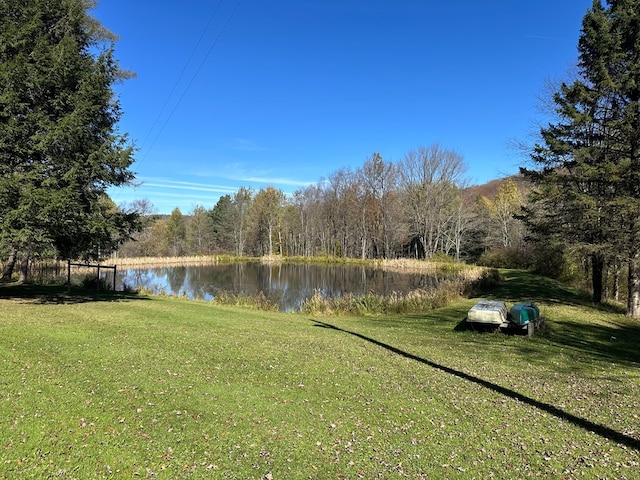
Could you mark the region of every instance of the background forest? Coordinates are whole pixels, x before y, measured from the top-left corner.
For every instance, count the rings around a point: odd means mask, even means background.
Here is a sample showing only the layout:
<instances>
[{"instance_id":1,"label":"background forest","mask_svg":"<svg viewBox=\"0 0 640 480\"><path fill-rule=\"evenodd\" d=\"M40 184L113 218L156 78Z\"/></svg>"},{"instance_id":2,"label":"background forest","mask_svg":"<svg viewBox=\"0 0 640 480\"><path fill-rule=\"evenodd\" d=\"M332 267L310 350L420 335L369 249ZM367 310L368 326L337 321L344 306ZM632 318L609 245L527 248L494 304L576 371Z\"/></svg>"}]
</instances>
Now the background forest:
<instances>
[{"instance_id":1,"label":"background forest","mask_svg":"<svg viewBox=\"0 0 640 480\"><path fill-rule=\"evenodd\" d=\"M521 248L524 237L523 224L513 217L522 208L525 187L516 177L494 182L484 187L465 187L463 180L465 166L462 157L453 151L435 145L410 151L401 162L391 164L375 153L357 170L342 169L333 173L326 179L297 191L289 196L272 186L256 190L242 187L232 195L224 195L210 211L199 205L186 214L177 208L168 216L153 215L154 207L147 200L136 203L135 208L143 212L146 222L145 229L120 248L119 256L167 256L223 254L242 256L283 255L288 256L324 256L368 259L407 257L423 259L439 254L458 260L477 260L489 251Z\"/></svg>"}]
</instances>

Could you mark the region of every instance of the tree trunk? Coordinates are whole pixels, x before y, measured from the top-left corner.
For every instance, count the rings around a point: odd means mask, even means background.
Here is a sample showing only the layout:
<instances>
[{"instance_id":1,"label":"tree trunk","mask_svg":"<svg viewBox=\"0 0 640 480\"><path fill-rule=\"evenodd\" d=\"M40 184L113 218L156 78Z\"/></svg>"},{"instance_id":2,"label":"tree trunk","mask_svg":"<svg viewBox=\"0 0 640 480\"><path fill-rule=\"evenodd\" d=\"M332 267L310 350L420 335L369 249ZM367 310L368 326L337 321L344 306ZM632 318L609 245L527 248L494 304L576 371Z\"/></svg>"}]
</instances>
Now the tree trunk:
<instances>
[{"instance_id":1,"label":"tree trunk","mask_svg":"<svg viewBox=\"0 0 640 480\"><path fill-rule=\"evenodd\" d=\"M620 262L621 261L617 260L615 261L614 270L613 295L613 299L616 301L620 300L619 299L620 281Z\"/></svg>"},{"instance_id":2,"label":"tree trunk","mask_svg":"<svg viewBox=\"0 0 640 480\"><path fill-rule=\"evenodd\" d=\"M4 267L2 274L2 280L10 280L13 274L14 269L17 258L17 251L13 250L10 255Z\"/></svg>"},{"instance_id":3,"label":"tree trunk","mask_svg":"<svg viewBox=\"0 0 640 480\"><path fill-rule=\"evenodd\" d=\"M28 271L30 256L28 250L25 250L22 254L20 265L19 280L22 283L27 281L28 277Z\"/></svg>"},{"instance_id":4,"label":"tree trunk","mask_svg":"<svg viewBox=\"0 0 640 480\"><path fill-rule=\"evenodd\" d=\"M640 259L638 254L629 259L628 292L627 315L632 318L640 319Z\"/></svg>"},{"instance_id":5,"label":"tree trunk","mask_svg":"<svg viewBox=\"0 0 640 480\"><path fill-rule=\"evenodd\" d=\"M604 257L599 254L593 254L591 259L592 263L592 277L593 297L593 301L597 303L602 303L603 285L604 261Z\"/></svg>"}]
</instances>

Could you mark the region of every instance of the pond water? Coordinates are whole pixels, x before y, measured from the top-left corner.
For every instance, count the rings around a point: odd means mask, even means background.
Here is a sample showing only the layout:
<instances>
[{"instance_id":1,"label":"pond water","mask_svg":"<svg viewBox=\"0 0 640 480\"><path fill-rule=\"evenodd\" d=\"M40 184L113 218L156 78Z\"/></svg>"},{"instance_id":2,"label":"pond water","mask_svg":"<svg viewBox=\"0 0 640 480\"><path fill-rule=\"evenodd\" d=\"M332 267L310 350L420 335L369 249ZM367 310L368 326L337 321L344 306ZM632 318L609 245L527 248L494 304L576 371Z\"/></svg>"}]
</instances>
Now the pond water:
<instances>
[{"instance_id":1,"label":"pond water","mask_svg":"<svg viewBox=\"0 0 640 480\"><path fill-rule=\"evenodd\" d=\"M288 264L276 265L265 265L257 262L219 265L193 266L173 266L169 267L124 269L119 271L116 281L117 289L122 289L124 285L131 287L140 286L153 292L210 300L222 291L236 294L253 296L263 292L268 299L278 304L281 311L298 310L303 301L312 297L317 290L324 298L335 298L348 293L359 295L370 292L375 294L386 295L396 292L405 293L420 288L435 288L438 282L436 278L428 275L408 274L355 266L327 266Z\"/></svg>"}]
</instances>

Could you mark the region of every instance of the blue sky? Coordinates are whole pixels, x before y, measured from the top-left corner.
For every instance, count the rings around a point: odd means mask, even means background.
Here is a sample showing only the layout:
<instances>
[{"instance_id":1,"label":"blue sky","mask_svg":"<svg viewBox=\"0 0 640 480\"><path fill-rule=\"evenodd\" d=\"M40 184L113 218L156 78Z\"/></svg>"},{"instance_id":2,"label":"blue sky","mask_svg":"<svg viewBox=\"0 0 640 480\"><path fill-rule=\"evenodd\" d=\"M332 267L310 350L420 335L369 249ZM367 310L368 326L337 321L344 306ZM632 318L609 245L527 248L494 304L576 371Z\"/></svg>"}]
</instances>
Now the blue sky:
<instances>
[{"instance_id":1,"label":"blue sky","mask_svg":"<svg viewBox=\"0 0 640 480\"><path fill-rule=\"evenodd\" d=\"M526 160L511 144L513 140L529 141L541 114L537 106L547 81L566 78L575 63L580 23L591 1L457 0L438 2L422 0L189 0L181 2L156 0L102 0L91 13L120 37L115 51L122 67L135 71L138 77L115 86L124 111L119 130L128 133L138 148L133 168L140 186L109 190L116 204L146 198L163 214L179 207L185 215L198 204L211 209L221 195L234 193L241 185L258 189L271 185L289 194L307 185L317 183L341 168L359 168L374 151L397 163L408 151L437 143L464 156L468 184L477 184L515 173Z\"/></svg>"}]
</instances>

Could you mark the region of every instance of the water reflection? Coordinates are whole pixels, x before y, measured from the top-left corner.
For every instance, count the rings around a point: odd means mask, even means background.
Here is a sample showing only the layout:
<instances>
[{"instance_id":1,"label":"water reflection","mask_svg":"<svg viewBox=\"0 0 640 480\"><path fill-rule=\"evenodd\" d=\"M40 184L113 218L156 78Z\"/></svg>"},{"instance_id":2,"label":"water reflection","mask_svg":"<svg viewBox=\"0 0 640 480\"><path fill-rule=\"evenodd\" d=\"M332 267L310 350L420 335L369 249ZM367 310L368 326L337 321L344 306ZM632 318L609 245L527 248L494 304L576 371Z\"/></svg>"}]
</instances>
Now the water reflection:
<instances>
[{"instance_id":1,"label":"water reflection","mask_svg":"<svg viewBox=\"0 0 640 480\"><path fill-rule=\"evenodd\" d=\"M438 278L428 275L406 274L362 267L346 266L328 266L284 264L275 266L258 263L235 263L237 264L196 266L176 266L156 268L124 269L118 272L117 285L120 290L125 285L130 287L139 286L155 292L210 300L222 291L245 295L256 295L262 292L272 301L277 303L283 311L298 310L303 300L311 298L317 290L325 297L338 297L348 293L359 295L370 292L381 295L388 295L394 292L405 293L418 288L435 288Z\"/></svg>"}]
</instances>

